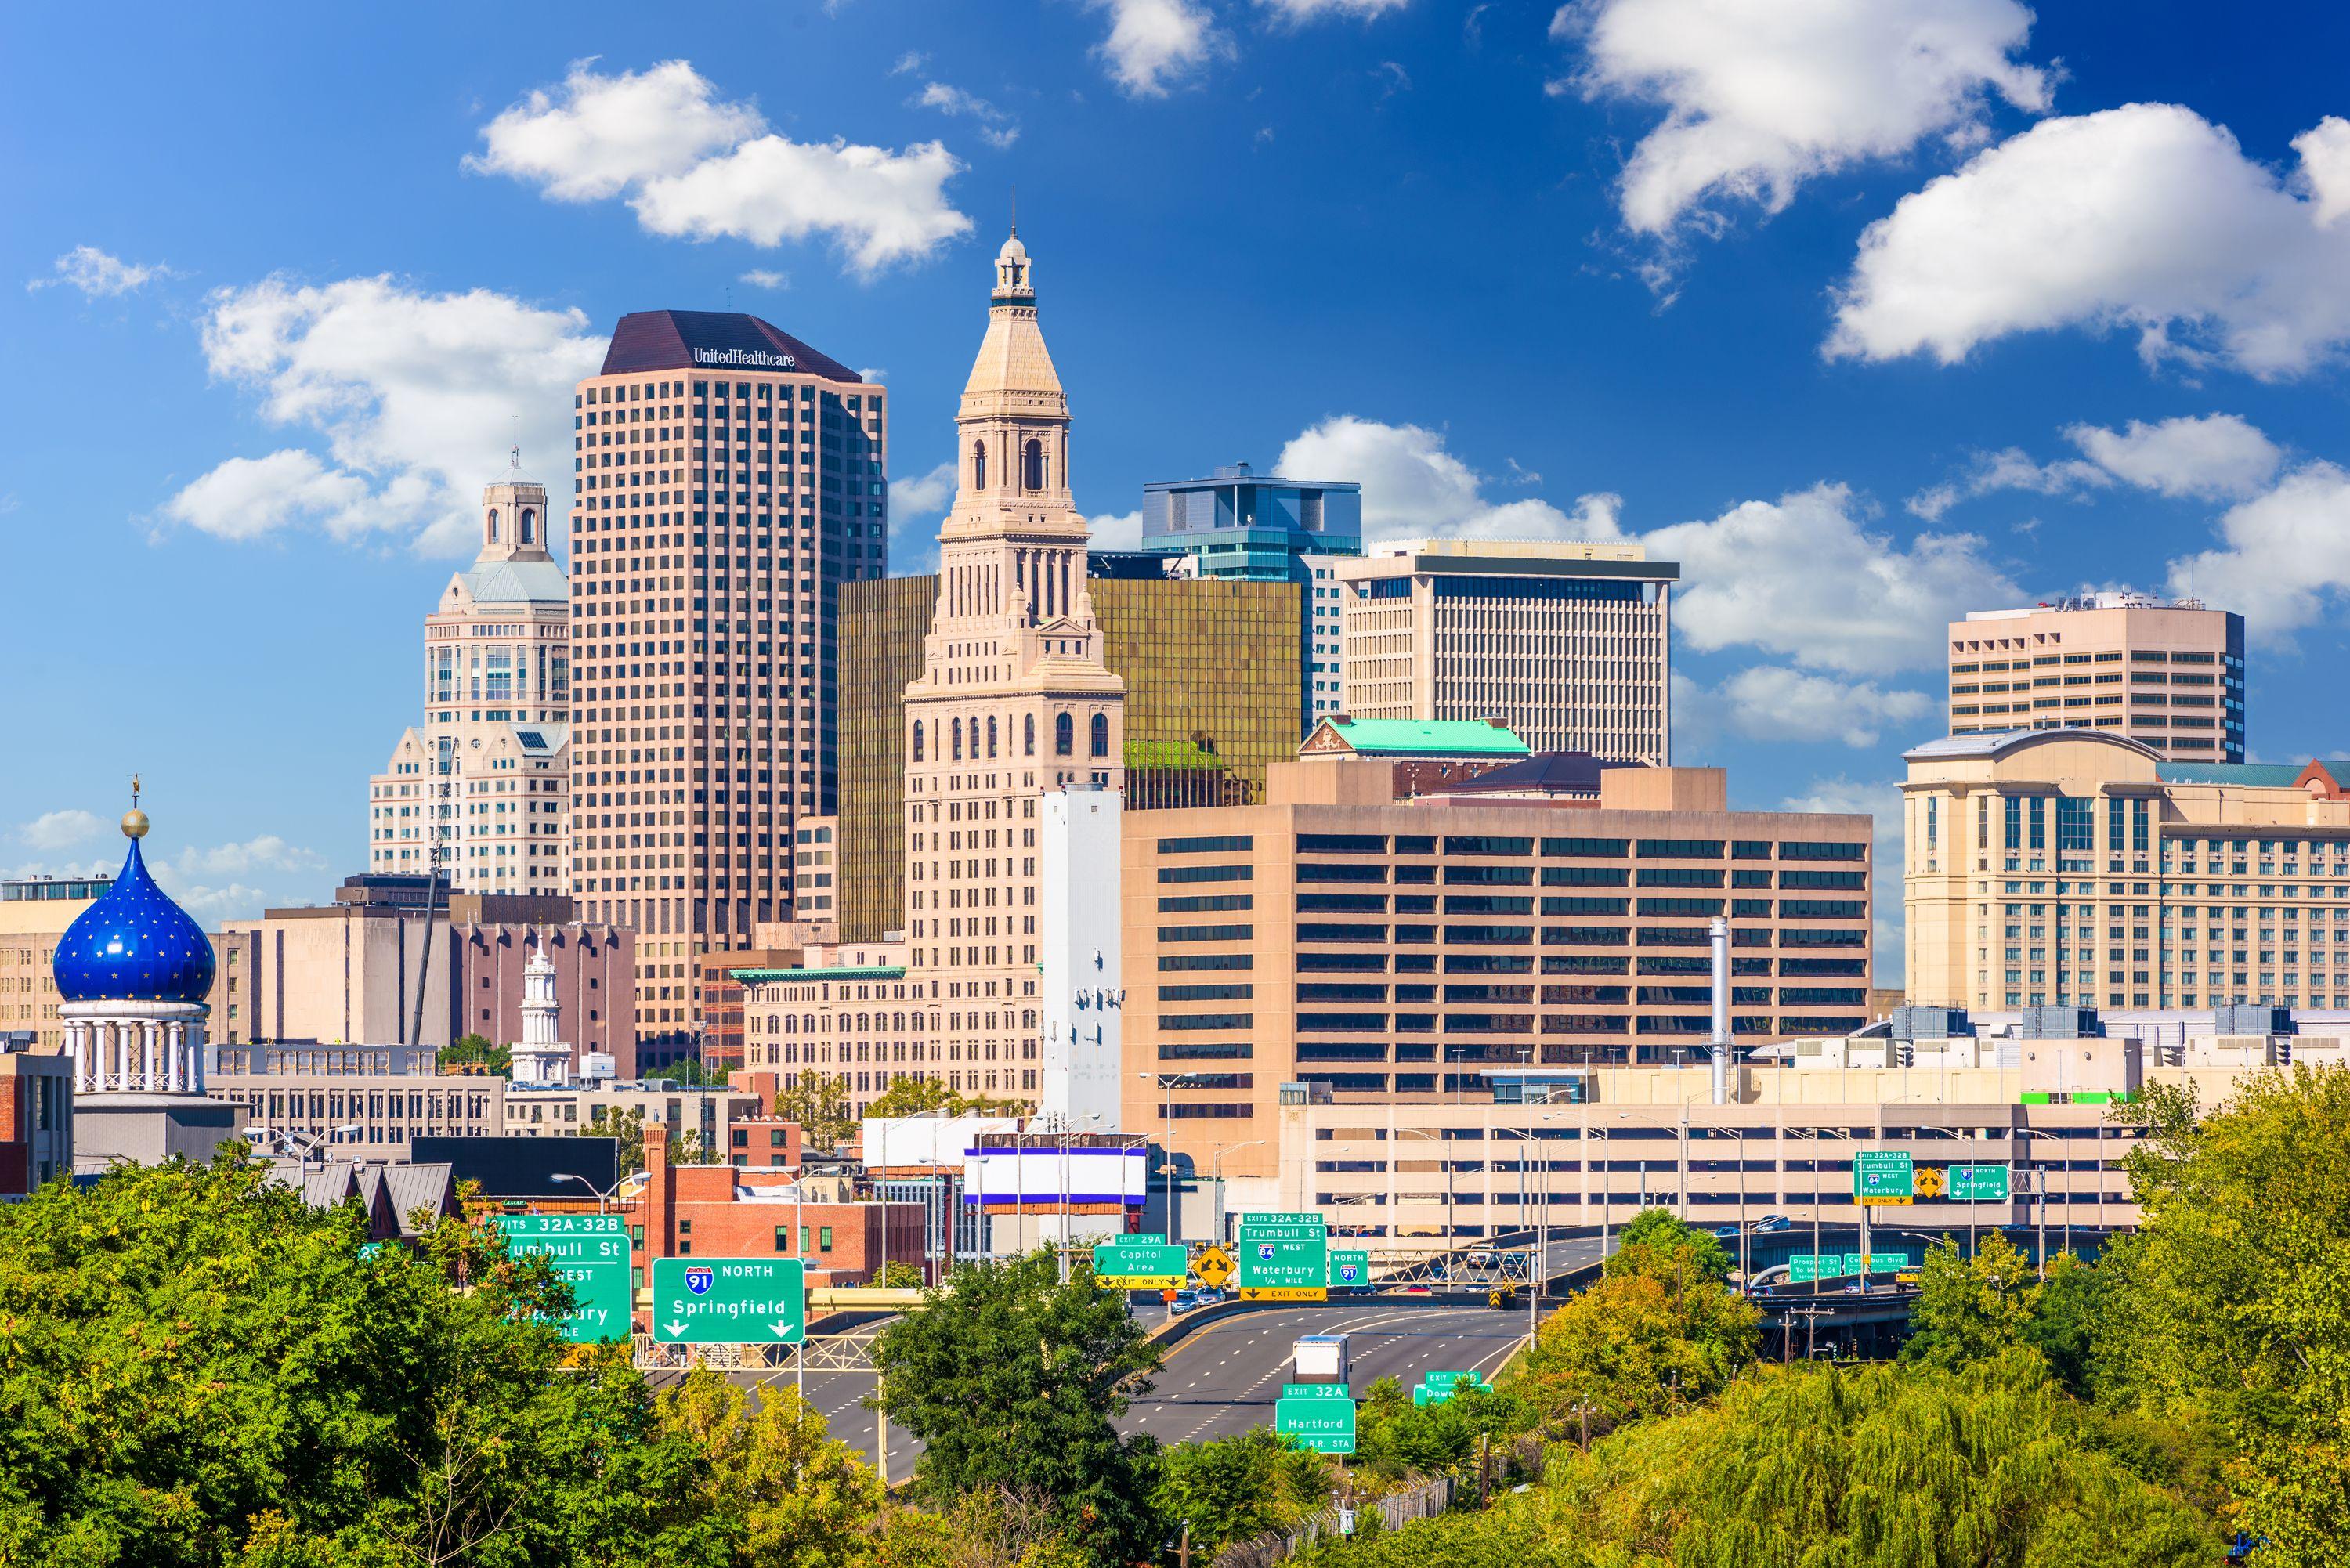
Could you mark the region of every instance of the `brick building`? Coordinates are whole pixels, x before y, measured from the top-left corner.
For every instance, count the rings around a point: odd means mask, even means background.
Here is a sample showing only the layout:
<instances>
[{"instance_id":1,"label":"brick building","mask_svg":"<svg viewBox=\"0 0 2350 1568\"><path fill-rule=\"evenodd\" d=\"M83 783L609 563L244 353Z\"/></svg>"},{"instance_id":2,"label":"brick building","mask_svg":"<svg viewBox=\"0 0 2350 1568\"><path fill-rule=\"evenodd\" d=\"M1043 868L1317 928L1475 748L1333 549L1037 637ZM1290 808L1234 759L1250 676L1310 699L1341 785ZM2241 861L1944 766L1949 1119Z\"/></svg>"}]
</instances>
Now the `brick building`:
<instances>
[{"instance_id":1,"label":"brick building","mask_svg":"<svg viewBox=\"0 0 2350 1568\"><path fill-rule=\"evenodd\" d=\"M900 1262L920 1266L924 1260L924 1209L918 1203L795 1200L802 1189L785 1184L749 1182L730 1165L671 1166L667 1128L648 1126L643 1141L647 1179L642 1193L628 1205L632 1241L643 1266L660 1257L736 1258L801 1257L806 1261L809 1288L862 1285L875 1282L886 1262Z\"/></svg>"}]
</instances>

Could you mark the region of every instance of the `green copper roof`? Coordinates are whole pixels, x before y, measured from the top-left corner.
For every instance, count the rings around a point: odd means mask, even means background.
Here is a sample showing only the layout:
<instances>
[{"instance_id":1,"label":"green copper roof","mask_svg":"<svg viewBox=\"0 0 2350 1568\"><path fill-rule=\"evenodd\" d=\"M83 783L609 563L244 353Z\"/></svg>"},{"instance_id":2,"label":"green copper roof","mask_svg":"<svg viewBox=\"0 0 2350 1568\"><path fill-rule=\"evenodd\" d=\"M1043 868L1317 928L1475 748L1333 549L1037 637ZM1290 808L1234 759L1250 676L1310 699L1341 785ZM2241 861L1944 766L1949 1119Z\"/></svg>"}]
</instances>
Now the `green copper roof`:
<instances>
[{"instance_id":1,"label":"green copper roof","mask_svg":"<svg viewBox=\"0 0 2350 1568\"><path fill-rule=\"evenodd\" d=\"M2158 777L2165 783L2229 784L2249 787L2292 787L2303 771L2303 764L2257 763L2219 763L2164 762L2158 764Z\"/></svg>"},{"instance_id":2,"label":"green copper roof","mask_svg":"<svg viewBox=\"0 0 2350 1568\"><path fill-rule=\"evenodd\" d=\"M1333 719L1324 722L1359 753L1373 755L1458 755L1526 756L1531 749L1510 730L1477 721L1357 720L1342 722Z\"/></svg>"},{"instance_id":3,"label":"green copper roof","mask_svg":"<svg viewBox=\"0 0 2350 1568\"><path fill-rule=\"evenodd\" d=\"M805 969L779 968L733 970L729 971L732 978L748 984L847 980L883 980L902 978L906 972L905 966L875 966Z\"/></svg>"}]
</instances>

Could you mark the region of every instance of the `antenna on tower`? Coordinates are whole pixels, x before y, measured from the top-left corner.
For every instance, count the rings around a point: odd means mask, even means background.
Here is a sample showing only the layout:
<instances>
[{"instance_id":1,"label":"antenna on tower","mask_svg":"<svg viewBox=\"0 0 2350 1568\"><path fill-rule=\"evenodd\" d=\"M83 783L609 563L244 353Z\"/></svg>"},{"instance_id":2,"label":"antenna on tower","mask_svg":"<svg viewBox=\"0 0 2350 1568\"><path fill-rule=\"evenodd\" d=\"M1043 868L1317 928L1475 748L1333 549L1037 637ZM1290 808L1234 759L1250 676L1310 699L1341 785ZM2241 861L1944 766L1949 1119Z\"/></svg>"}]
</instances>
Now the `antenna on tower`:
<instances>
[{"instance_id":1,"label":"antenna on tower","mask_svg":"<svg viewBox=\"0 0 2350 1568\"><path fill-rule=\"evenodd\" d=\"M132 805L133 810L137 809L141 791L141 784L140 775L135 772L131 781Z\"/></svg>"},{"instance_id":2,"label":"antenna on tower","mask_svg":"<svg viewBox=\"0 0 2350 1568\"><path fill-rule=\"evenodd\" d=\"M519 474L519 453L518 414L510 414L510 472Z\"/></svg>"},{"instance_id":3,"label":"antenna on tower","mask_svg":"<svg viewBox=\"0 0 2350 1568\"><path fill-rule=\"evenodd\" d=\"M1011 217L1010 231L1013 235L1017 236L1017 198L1016 182L1011 186Z\"/></svg>"}]
</instances>

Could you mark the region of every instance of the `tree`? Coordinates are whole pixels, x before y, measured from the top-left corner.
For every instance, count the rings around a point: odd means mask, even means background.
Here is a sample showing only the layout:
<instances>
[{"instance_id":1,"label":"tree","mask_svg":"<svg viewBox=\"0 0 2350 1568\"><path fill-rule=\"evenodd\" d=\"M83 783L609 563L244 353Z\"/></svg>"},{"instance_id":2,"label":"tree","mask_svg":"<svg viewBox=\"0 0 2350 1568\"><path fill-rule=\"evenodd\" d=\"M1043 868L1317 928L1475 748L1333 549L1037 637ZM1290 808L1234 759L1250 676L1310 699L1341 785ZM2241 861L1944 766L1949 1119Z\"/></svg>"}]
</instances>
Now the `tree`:
<instances>
[{"instance_id":1,"label":"tree","mask_svg":"<svg viewBox=\"0 0 2350 1568\"><path fill-rule=\"evenodd\" d=\"M612 1138L617 1139L616 1169L620 1178L644 1169L643 1145L644 1111L641 1107L617 1108L599 1106L578 1136Z\"/></svg>"},{"instance_id":2,"label":"tree","mask_svg":"<svg viewBox=\"0 0 2350 1568\"><path fill-rule=\"evenodd\" d=\"M1165 1452L1153 1501L1172 1532L1188 1527L1194 1553L1211 1553L1228 1542L1248 1540L1288 1527L1328 1501L1334 1488L1329 1468L1319 1457L1260 1427L1234 1437L1180 1445Z\"/></svg>"},{"instance_id":3,"label":"tree","mask_svg":"<svg viewBox=\"0 0 2350 1568\"><path fill-rule=\"evenodd\" d=\"M879 1480L854 1450L827 1438L825 1418L785 1383L769 1384L755 1407L744 1392L707 1369L695 1369L681 1386L660 1396L657 1417L665 1427L686 1435L709 1462L697 1479L700 1505L726 1538L727 1561L746 1568L831 1568L866 1561L868 1533L884 1495Z\"/></svg>"},{"instance_id":4,"label":"tree","mask_svg":"<svg viewBox=\"0 0 2350 1568\"><path fill-rule=\"evenodd\" d=\"M2350 1068L2298 1066L2244 1078L2219 1111L2206 1116L2190 1089L2152 1085L2128 1112L2146 1130L2126 1162L2144 1220L2141 1235L2108 1265L2118 1271L2104 1303L2108 1327L2097 1350L2100 1396L2180 1423L2208 1416L2233 1444L2237 1523L2264 1542L2259 1559L2283 1568L2350 1560L2350 1299L2339 1287L2350 1275Z\"/></svg>"},{"instance_id":5,"label":"tree","mask_svg":"<svg viewBox=\"0 0 2350 1568\"><path fill-rule=\"evenodd\" d=\"M922 1269L919 1265L900 1261L891 1261L884 1263L874 1282L881 1288L895 1289L920 1289L924 1283Z\"/></svg>"},{"instance_id":6,"label":"tree","mask_svg":"<svg viewBox=\"0 0 2350 1568\"><path fill-rule=\"evenodd\" d=\"M1692 1227L1665 1209L1648 1209L1638 1214L1617 1232L1617 1250L1607 1260L1605 1273L1646 1272L1661 1278L1677 1272L1687 1281L1726 1282L1734 1262L1713 1235Z\"/></svg>"},{"instance_id":7,"label":"tree","mask_svg":"<svg viewBox=\"0 0 2350 1568\"><path fill-rule=\"evenodd\" d=\"M942 1079L899 1076L868 1105L865 1115L873 1118L912 1116L941 1110L951 1116L991 1114L1015 1109L1022 1102L1015 1099L977 1095L968 1096L950 1088Z\"/></svg>"},{"instance_id":8,"label":"tree","mask_svg":"<svg viewBox=\"0 0 2350 1568\"><path fill-rule=\"evenodd\" d=\"M511 1071L511 1047L493 1044L489 1039L476 1033L464 1035L439 1054L438 1060L442 1069L471 1064L480 1064L492 1074L507 1076Z\"/></svg>"},{"instance_id":9,"label":"tree","mask_svg":"<svg viewBox=\"0 0 2350 1568\"><path fill-rule=\"evenodd\" d=\"M845 1076L817 1072L803 1072L798 1084L776 1091L774 1114L800 1127L806 1147L829 1152L858 1130L858 1122L851 1113Z\"/></svg>"},{"instance_id":10,"label":"tree","mask_svg":"<svg viewBox=\"0 0 2350 1568\"><path fill-rule=\"evenodd\" d=\"M1412 1404L1393 1379L1382 1379L1395 1396L1367 1398L1358 1414L1357 1463L1360 1469L1391 1481L1413 1475L1470 1478L1495 1441L1532 1428L1538 1420L1534 1407L1514 1391L1464 1385L1449 1398L1424 1405Z\"/></svg>"},{"instance_id":11,"label":"tree","mask_svg":"<svg viewBox=\"0 0 2350 1568\"><path fill-rule=\"evenodd\" d=\"M1041 1251L1006 1262L983 1262L954 1272L951 1291L930 1291L923 1309L890 1323L874 1345L881 1410L926 1444L915 1471L918 1492L935 1502L976 1490L1046 1498L1066 1539L1100 1563L1126 1563L1156 1547L1146 1500L1157 1452L1149 1437L1121 1438L1111 1421L1127 1408L1127 1388L1159 1367L1159 1353L1117 1294L1101 1291L1083 1266L1063 1285L1052 1253Z\"/></svg>"},{"instance_id":12,"label":"tree","mask_svg":"<svg viewBox=\"0 0 2350 1568\"><path fill-rule=\"evenodd\" d=\"M568 1293L543 1260L514 1261L494 1232L444 1219L406 1248L359 1257L366 1222L356 1204L317 1210L233 1145L212 1164L118 1168L88 1189L54 1182L23 1203L0 1208L0 1562L36 1568L109 1563L188 1568L451 1563L724 1563L695 1487L708 1460L688 1437L664 1426L625 1352L568 1346L534 1319L568 1307Z\"/></svg>"},{"instance_id":13,"label":"tree","mask_svg":"<svg viewBox=\"0 0 2350 1568\"><path fill-rule=\"evenodd\" d=\"M2031 1318L2022 1330L2022 1341L2041 1353L2060 1382L2076 1397L2090 1395L2096 1381L2110 1314L2112 1286L2120 1270L2106 1266L2130 1244L2126 1239L2116 1239L2095 1264L2066 1251L2050 1259Z\"/></svg>"},{"instance_id":14,"label":"tree","mask_svg":"<svg viewBox=\"0 0 2350 1568\"><path fill-rule=\"evenodd\" d=\"M1902 1358L1950 1368L1994 1359L2024 1345L2043 1293L2042 1282L2027 1258L1995 1230L1983 1235L1972 1258L1961 1256L1954 1241L1947 1238L1929 1248L1922 1258L1920 1293L1911 1310L1912 1333L1901 1351Z\"/></svg>"},{"instance_id":15,"label":"tree","mask_svg":"<svg viewBox=\"0 0 2350 1568\"><path fill-rule=\"evenodd\" d=\"M1710 1398L1754 1359L1760 1342L1760 1312L1751 1302L1700 1272L1689 1248L1678 1245L1657 1247L1642 1243L1617 1254L1612 1271L1544 1319L1526 1365L1523 1393L1554 1428L1585 1434Z\"/></svg>"}]
</instances>

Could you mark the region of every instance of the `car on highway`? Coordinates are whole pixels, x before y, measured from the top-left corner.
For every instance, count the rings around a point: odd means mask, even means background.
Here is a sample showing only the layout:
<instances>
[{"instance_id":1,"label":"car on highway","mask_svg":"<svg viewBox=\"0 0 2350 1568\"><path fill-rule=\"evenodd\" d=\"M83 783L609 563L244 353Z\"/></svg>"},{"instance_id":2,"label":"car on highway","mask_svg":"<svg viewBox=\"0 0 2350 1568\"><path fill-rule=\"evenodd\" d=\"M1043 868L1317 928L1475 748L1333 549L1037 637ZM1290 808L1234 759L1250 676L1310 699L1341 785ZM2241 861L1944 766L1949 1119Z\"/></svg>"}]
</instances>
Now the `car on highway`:
<instances>
[{"instance_id":1,"label":"car on highway","mask_svg":"<svg viewBox=\"0 0 2350 1568\"><path fill-rule=\"evenodd\" d=\"M1714 1239L1726 1241L1736 1240L1741 1236L1743 1228L1740 1224L1733 1223L1714 1227L1711 1233Z\"/></svg>"},{"instance_id":2,"label":"car on highway","mask_svg":"<svg viewBox=\"0 0 2350 1568\"><path fill-rule=\"evenodd\" d=\"M1793 1229L1794 1223L1788 1216L1773 1214L1766 1216L1753 1224L1753 1230L1759 1233L1783 1232Z\"/></svg>"},{"instance_id":3,"label":"car on highway","mask_svg":"<svg viewBox=\"0 0 2350 1568\"><path fill-rule=\"evenodd\" d=\"M1203 1287L1193 1293L1198 1305L1204 1306L1217 1304L1231 1299L1229 1293L1217 1287Z\"/></svg>"},{"instance_id":4,"label":"car on highway","mask_svg":"<svg viewBox=\"0 0 2350 1568\"><path fill-rule=\"evenodd\" d=\"M1431 1294L1431 1289L1427 1283L1416 1282L1401 1286L1401 1293L1419 1294Z\"/></svg>"},{"instance_id":5,"label":"car on highway","mask_svg":"<svg viewBox=\"0 0 2350 1568\"><path fill-rule=\"evenodd\" d=\"M1202 1304L1198 1292L1188 1290L1179 1290L1174 1296L1172 1303L1173 1310L1180 1313L1193 1310Z\"/></svg>"}]
</instances>

